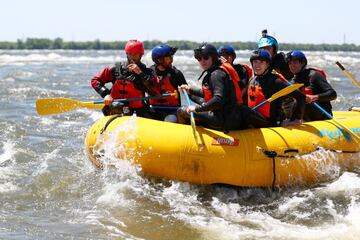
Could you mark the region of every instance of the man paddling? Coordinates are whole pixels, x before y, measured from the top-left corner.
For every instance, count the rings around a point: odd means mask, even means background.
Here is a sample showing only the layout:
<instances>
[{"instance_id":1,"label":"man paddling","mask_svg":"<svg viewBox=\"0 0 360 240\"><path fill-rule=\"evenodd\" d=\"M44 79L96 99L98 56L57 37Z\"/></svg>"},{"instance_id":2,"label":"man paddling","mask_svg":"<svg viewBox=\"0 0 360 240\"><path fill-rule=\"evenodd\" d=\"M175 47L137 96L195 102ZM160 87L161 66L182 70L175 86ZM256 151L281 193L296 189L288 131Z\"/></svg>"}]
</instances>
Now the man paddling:
<instances>
[{"instance_id":1,"label":"man paddling","mask_svg":"<svg viewBox=\"0 0 360 240\"><path fill-rule=\"evenodd\" d=\"M135 112L137 116L146 117L150 118L149 108L146 102L142 100L131 101L126 103L115 103L113 99L134 98L140 98L145 97L145 92L151 95L155 95L155 92L151 89L153 86L153 78L151 69L148 68L140 61L144 53L144 47L143 43L137 40L129 40L125 46L125 52L127 56L127 61L116 63L112 68L106 67L100 73L91 79L91 85L104 99L105 106L103 110L104 115L122 114L127 115L131 115ZM109 89L104 85L108 83L112 83L112 87Z\"/></svg>"},{"instance_id":2,"label":"man paddling","mask_svg":"<svg viewBox=\"0 0 360 240\"><path fill-rule=\"evenodd\" d=\"M307 67L307 59L305 55L302 51L294 50L287 53L286 57L286 61L288 64L291 71L294 75L293 82L296 83L303 83L304 87L301 89L302 93L306 96L306 101L307 103L305 109L304 120L308 121L323 120L328 119L328 117L313 105L309 103L316 102L328 113L332 116L332 107L330 101L335 100L337 96L336 92L331 86L327 80L326 75L324 71L318 68L311 67Z\"/></svg>"}]
</instances>

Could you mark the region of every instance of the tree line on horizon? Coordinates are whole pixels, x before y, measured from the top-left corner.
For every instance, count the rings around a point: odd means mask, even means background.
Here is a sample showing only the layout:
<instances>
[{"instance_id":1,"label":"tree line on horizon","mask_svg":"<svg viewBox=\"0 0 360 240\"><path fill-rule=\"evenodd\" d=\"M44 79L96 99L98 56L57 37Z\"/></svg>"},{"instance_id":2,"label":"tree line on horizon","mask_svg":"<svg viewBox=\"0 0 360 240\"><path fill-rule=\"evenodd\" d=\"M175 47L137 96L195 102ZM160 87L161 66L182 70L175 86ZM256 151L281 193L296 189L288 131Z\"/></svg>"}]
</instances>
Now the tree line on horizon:
<instances>
[{"instance_id":1,"label":"tree line on horizon","mask_svg":"<svg viewBox=\"0 0 360 240\"><path fill-rule=\"evenodd\" d=\"M0 49L12 49L16 50L23 49L60 49L83 50L115 50L124 49L125 45L127 41L115 41L107 42L98 40L90 41L65 41L61 38L56 38L53 40L45 38L28 38L25 40L18 39L16 42L0 41ZM280 43L280 50L290 50L299 49L305 51L360 51L360 45L350 44L312 44L290 43ZM143 41L145 49L151 49L158 45L165 44L176 47L182 50L192 50L199 46L199 42L183 40L176 40L164 42L156 40L152 40L150 41ZM217 47L227 44L231 44L236 50L251 50L257 48L257 42L212 42L213 45Z\"/></svg>"}]
</instances>

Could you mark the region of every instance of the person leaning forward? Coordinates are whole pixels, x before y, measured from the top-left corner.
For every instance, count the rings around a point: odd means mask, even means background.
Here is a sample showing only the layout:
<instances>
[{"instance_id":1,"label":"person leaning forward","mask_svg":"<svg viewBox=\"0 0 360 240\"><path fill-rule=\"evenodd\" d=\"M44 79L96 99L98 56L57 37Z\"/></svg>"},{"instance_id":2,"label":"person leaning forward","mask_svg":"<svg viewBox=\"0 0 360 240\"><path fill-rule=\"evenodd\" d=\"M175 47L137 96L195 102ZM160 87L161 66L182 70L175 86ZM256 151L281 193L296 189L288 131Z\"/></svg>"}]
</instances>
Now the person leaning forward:
<instances>
[{"instance_id":1,"label":"person leaning forward","mask_svg":"<svg viewBox=\"0 0 360 240\"><path fill-rule=\"evenodd\" d=\"M116 63L112 68L106 67L100 73L91 79L91 85L104 99L105 106L103 109L104 116L118 114L131 115L134 113L141 117L150 117L149 108L146 102L142 100L123 102L115 102L114 99L140 98L145 97L145 92L151 95L155 95L155 92L151 89L153 85L153 77L151 69L148 68L140 61L144 53L144 46L142 42L135 40L129 40L125 46L125 51L128 61ZM109 89L104 85L108 83L112 83L111 89Z\"/></svg>"},{"instance_id":2,"label":"person leaning forward","mask_svg":"<svg viewBox=\"0 0 360 240\"><path fill-rule=\"evenodd\" d=\"M217 49L212 44L204 43L194 50L194 56L198 61L203 71L199 78L199 81L205 73L205 75L202 81L202 89L191 88L187 85L180 86L180 91L186 90L190 96L194 95L203 98L202 104L195 106L184 106L179 108L177 112L179 123L187 123L189 118L190 112L194 113L195 120L200 124L206 127L218 130L224 130L227 115L236 104L236 98L234 89L231 86L231 82L228 75L220 68L221 63L218 57Z\"/></svg>"},{"instance_id":3,"label":"person leaning forward","mask_svg":"<svg viewBox=\"0 0 360 240\"><path fill-rule=\"evenodd\" d=\"M213 45L205 43L198 48L194 50L194 56L198 61L203 71L199 78L199 81L205 73L205 75L202 80L202 89L196 89L187 85L180 86L181 90L185 89L190 95L190 97L197 96L202 98L200 105L194 106L184 106L178 109L177 113L179 121L179 123L187 123L190 116L190 112L194 113L195 120L202 125L206 127L226 132L230 130L243 129L249 127L244 119L244 115L253 111L243 104L238 104L237 101L234 84L227 72L221 64L217 50Z\"/></svg>"}]
</instances>

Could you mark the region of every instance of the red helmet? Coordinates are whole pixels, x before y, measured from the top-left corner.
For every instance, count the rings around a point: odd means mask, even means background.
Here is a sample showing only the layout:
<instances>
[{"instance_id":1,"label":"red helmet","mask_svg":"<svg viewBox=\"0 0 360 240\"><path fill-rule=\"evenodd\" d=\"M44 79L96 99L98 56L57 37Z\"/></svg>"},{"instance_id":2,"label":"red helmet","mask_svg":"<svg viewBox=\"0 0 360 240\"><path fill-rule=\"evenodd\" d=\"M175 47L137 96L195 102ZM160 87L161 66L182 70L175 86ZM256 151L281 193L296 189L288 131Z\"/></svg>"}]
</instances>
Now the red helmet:
<instances>
[{"instance_id":1,"label":"red helmet","mask_svg":"<svg viewBox=\"0 0 360 240\"><path fill-rule=\"evenodd\" d=\"M144 46L142 42L137 40L131 40L127 42L125 46L125 52L128 54L144 54Z\"/></svg>"}]
</instances>

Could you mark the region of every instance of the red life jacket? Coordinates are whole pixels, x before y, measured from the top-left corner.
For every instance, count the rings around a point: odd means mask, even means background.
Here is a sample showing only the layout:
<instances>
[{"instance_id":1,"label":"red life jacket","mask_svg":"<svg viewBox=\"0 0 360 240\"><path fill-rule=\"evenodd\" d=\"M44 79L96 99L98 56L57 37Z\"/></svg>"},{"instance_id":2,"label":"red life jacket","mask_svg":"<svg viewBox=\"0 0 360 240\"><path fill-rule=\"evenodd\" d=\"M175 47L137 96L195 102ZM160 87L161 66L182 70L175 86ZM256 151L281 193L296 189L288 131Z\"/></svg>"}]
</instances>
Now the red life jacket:
<instances>
[{"instance_id":1,"label":"red life jacket","mask_svg":"<svg viewBox=\"0 0 360 240\"><path fill-rule=\"evenodd\" d=\"M125 79L123 79L120 68L123 67L121 64L116 64L116 69L117 73L116 74L119 78L120 79L116 79L111 89L111 91L110 95L113 99L134 98L140 98L145 97L145 95L144 91L136 89L134 83ZM129 108L134 109L136 109L141 108L145 106L144 102L142 100L139 100L135 101L130 101L129 104Z\"/></svg>"},{"instance_id":2,"label":"red life jacket","mask_svg":"<svg viewBox=\"0 0 360 240\"><path fill-rule=\"evenodd\" d=\"M267 99L266 98L260 85L256 85L251 82L250 81L248 88L248 105L251 109L252 108L265 101ZM270 118L270 104L269 102L255 110L262 114L265 118Z\"/></svg>"},{"instance_id":3,"label":"red life jacket","mask_svg":"<svg viewBox=\"0 0 360 240\"><path fill-rule=\"evenodd\" d=\"M158 95L162 94L173 93L178 90L171 83L170 78L171 80L171 75L169 72L167 75L163 77L155 75L154 74L155 81L155 85L153 89ZM178 97L174 96L169 96L171 97L162 98L150 99L150 104L160 106L158 105L165 106L180 106L180 100Z\"/></svg>"},{"instance_id":4,"label":"red life jacket","mask_svg":"<svg viewBox=\"0 0 360 240\"><path fill-rule=\"evenodd\" d=\"M305 85L304 83L304 87L301 88L302 93L306 95L314 95L313 89L310 86L310 82L309 84L310 78L311 77L307 76L307 81ZM310 71L309 70L309 74L311 70L313 70L320 73L322 75L326 78L327 77L325 72L322 69L314 67L308 68ZM295 81L295 83L299 83L297 82Z\"/></svg>"}]
</instances>

